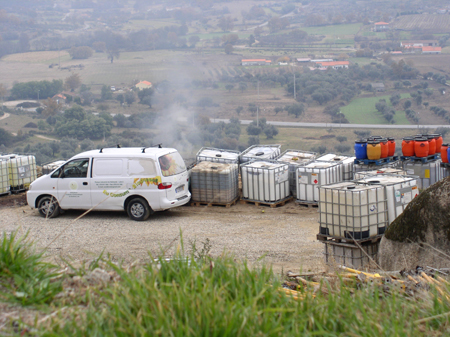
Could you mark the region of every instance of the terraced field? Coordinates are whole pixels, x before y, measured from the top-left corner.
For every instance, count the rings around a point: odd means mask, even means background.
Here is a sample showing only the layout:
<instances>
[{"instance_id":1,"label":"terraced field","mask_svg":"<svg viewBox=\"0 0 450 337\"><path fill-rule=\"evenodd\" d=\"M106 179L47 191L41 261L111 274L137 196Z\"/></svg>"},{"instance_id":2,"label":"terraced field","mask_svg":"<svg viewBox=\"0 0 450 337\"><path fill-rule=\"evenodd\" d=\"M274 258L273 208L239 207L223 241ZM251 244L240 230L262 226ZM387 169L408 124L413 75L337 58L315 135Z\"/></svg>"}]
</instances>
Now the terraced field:
<instances>
[{"instance_id":1,"label":"terraced field","mask_svg":"<svg viewBox=\"0 0 450 337\"><path fill-rule=\"evenodd\" d=\"M409 15L401 16L395 20L392 26L396 29L407 30L416 30L429 31L435 33L446 33L450 32L450 15L421 14L423 15Z\"/></svg>"}]
</instances>

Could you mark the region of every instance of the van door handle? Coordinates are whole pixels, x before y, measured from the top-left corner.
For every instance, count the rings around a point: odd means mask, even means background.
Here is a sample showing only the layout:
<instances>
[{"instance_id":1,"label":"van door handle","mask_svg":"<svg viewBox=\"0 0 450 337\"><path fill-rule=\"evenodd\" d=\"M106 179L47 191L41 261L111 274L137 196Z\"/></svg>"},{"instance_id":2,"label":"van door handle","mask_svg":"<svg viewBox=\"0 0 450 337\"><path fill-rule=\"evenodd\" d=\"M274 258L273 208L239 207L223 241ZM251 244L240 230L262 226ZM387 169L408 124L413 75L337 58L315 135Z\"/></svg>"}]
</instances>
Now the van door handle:
<instances>
[{"instance_id":1,"label":"van door handle","mask_svg":"<svg viewBox=\"0 0 450 337\"><path fill-rule=\"evenodd\" d=\"M88 182L83 182L83 185L88 185Z\"/></svg>"}]
</instances>

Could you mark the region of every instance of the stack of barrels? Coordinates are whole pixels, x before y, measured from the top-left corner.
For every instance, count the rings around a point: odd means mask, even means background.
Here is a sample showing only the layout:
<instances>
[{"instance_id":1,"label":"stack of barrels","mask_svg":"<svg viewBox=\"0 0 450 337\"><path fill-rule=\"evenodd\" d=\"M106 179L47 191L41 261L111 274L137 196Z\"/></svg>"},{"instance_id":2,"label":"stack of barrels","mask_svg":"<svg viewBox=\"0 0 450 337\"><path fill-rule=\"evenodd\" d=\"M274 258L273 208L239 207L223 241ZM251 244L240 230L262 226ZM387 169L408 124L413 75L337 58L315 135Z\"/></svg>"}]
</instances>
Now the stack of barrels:
<instances>
[{"instance_id":1,"label":"stack of barrels","mask_svg":"<svg viewBox=\"0 0 450 337\"><path fill-rule=\"evenodd\" d=\"M412 137L407 137L403 138L402 143L402 152L403 156L408 157L417 157L421 158L426 157L432 155L441 154L441 158L443 158L443 162L448 162L448 156L447 154L448 144L443 144L443 139L441 134L419 134Z\"/></svg>"},{"instance_id":2,"label":"stack of barrels","mask_svg":"<svg viewBox=\"0 0 450 337\"><path fill-rule=\"evenodd\" d=\"M386 138L379 136L373 136L366 139L362 139L355 142L355 155L356 159L364 160L362 159L376 160L380 159L394 156L395 152L396 143L394 138Z\"/></svg>"}]
</instances>

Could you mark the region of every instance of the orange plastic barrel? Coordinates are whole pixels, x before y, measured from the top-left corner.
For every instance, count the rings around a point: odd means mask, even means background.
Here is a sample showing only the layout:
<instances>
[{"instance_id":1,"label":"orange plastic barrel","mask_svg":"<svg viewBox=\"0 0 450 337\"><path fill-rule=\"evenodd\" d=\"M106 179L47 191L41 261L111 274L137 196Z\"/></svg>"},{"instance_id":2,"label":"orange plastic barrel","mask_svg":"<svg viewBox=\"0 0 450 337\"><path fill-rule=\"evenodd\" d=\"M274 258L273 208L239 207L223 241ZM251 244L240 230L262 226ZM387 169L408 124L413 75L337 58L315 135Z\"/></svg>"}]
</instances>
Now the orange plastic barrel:
<instances>
[{"instance_id":1,"label":"orange plastic barrel","mask_svg":"<svg viewBox=\"0 0 450 337\"><path fill-rule=\"evenodd\" d=\"M384 138L380 140L381 150L381 158L385 158L388 157L389 149L388 140L385 138Z\"/></svg>"},{"instance_id":2,"label":"orange plastic barrel","mask_svg":"<svg viewBox=\"0 0 450 337\"><path fill-rule=\"evenodd\" d=\"M414 144L415 156L418 157L424 157L428 156L429 152L429 143L427 138L423 137L417 137L416 139L415 137Z\"/></svg>"},{"instance_id":3,"label":"orange plastic barrel","mask_svg":"<svg viewBox=\"0 0 450 337\"><path fill-rule=\"evenodd\" d=\"M433 135L429 135L428 137L429 147L428 155L434 155L436 152L436 141Z\"/></svg>"},{"instance_id":4,"label":"orange plastic barrel","mask_svg":"<svg viewBox=\"0 0 450 337\"><path fill-rule=\"evenodd\" d=\"M440 153L440 150L443 143L443 139L441 134L432 134L432 137L433 135L436 142L436 153Z\"/></svg>"},{"instance_id":5,"label":"orange plastic barrel","mask_svg":"<svg viewBox=\"0 0 450 337\"><path fill-rule=\"evenodd\" d=\"M382 149L379 141L375 140L372 140L367 142L367 156L369 160L376 160L381 158L381 149Z\"/></svg>"},{"instance_id":6,"label":"orange plastic barrel","mask_svg":"<svg viewBox=\"0 0 450 337\"><path fill-rule=\"evenodd\" d=\"M404 137L402 141L402 152L403 156L414 156L415 154L415 142L413 138L411 137Z\"/></svg>"},{"instance_id":7,"label":"orange plastic barrel","mask_svg":"<svg viewBox=\"0 0 450 337\"><path fill-rule=\"evenodd\" d=\"M390 157L394 156L396 147L395 139L393 138L388 138L388 144L389 148L388 157Z\"/></svg>"},{"instance_id":8,"label":"orange plastic barrel","mask_svg":"<svg viewBox=\"0 0 450 337\"><path fill-rule=\"evenodd\" d=\"M448 155L447 151L448 147L449 144L442 144L440 152L441 154L441 159L443 163L447 163L449 162L448 159Z\"/></svg>"}]
</instances>

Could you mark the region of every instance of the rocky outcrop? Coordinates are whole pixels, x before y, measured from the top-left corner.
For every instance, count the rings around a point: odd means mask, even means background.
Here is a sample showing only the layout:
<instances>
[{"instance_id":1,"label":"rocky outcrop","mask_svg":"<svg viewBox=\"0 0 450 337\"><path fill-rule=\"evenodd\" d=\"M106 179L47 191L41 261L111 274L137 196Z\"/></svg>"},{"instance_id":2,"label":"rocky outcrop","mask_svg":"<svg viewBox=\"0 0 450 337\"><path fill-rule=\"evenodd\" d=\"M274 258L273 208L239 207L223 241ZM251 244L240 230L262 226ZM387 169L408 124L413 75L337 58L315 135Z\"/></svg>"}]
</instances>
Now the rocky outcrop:
<instances>
[{"instance_id":1,"label":"rocky outcrop","mask_svg":"<svg viewBox=\"0 0 450 337\"><path fill-rule=\"evenodd\" d=\"M450 176L431 186L423 192L411 202L400 216L396 218L387 230L380 244L379 256L380 266L385 270L399 270L404 268L413 269L417 266L428 266L436 268L450 267Z\"/></svg>"}]
</instances>

